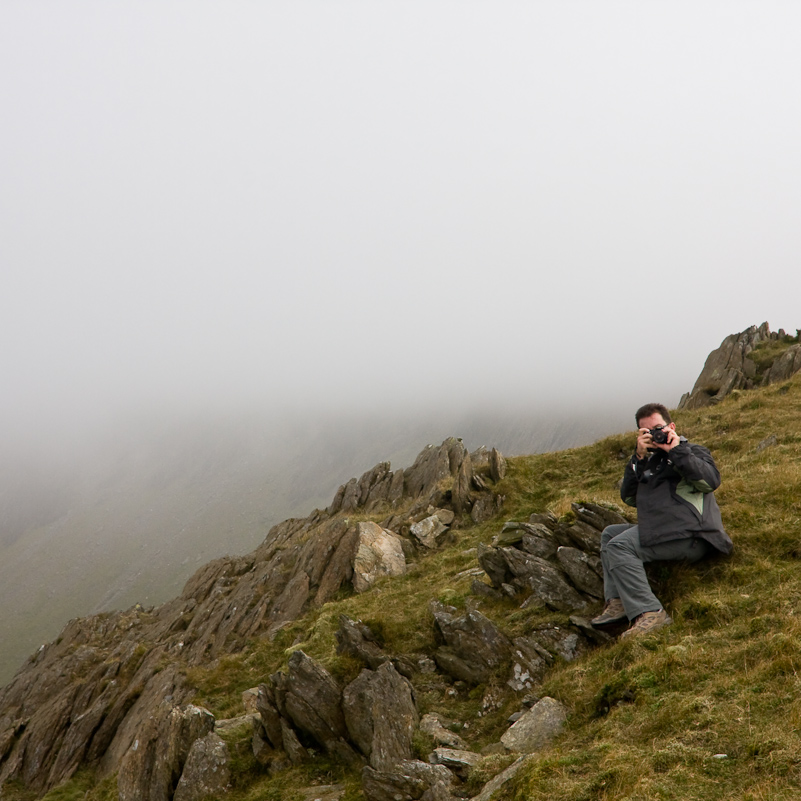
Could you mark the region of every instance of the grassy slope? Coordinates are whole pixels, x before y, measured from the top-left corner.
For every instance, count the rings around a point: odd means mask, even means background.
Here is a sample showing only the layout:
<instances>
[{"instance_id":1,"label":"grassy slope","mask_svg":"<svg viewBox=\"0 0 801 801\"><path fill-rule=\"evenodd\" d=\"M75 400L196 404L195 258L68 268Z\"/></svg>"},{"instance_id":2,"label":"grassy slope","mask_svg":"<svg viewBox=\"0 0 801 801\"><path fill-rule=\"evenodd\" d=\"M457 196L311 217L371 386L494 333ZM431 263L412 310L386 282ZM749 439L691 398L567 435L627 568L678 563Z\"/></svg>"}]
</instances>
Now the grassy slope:
<instances>
[{"instance_id":1,"label":"grassy slope","mask_svg":"<svg viewBox=\"0 0 801 801\"><path fill-rule=\"evenodd\" d=\"M736 548L733 558L692 567L663 565L654 572L656 590L675 618L674 626L640 641L607 645L574 663L553 668L539 694L558 697L571 711L567 729L549 751L537 756L503 798L514 799L791 799L801 795L801 683L796 672L801 664L801 456L801 377L786 384L737 394L711 409L680 413L676 420L681 433L712 448L724 479L717 495ZM325 664L343 683L358 674L359 666L335 654L334 633L340 612L373 624L391 652L431 651L434 645L428 602L435 597L461 608L468 599L510 633L525 632L544 621L561 622L565 617L537 609L521 610L511 601L492 602L470 599L468 569L476 567L474 545L489 541L500 525L495 522L461 531L454 546L420 561L405 578L384 581L368 594L337 599L282 632L273 644L255 640L250 649L207 670L193 670L188 678L198 687L198 699L220 718L242 713L240 693L281 667L292 648L299 647ZM611 437L588 447L510 460L510 470L500 489L507 497L504 519L525 519L531 512L549 509L561 516L574 500L618 501L616 486L622 472L621 452L631 453L634 434ZM469 724L463 732L475 749L497 740L520 701L504 689L501 677L489 687L454 690L436 678L420 676L416 689L421 712L436 711ZM315 782L346 781L348 801L359 798L358 779L320 757L305 767L272 777L262 775L249 755L247 742L232 743L238 779L231 801L292 799L292 789ZM502 757L472 779L474 789L510 760ZM500 707L485 713L481 706L487 690L497 691ZM89 791L88 799L105 799L110 791L107 784ZM778 443L758 452L757 445L773 434ZM431 744L419 741L419 754L424 757Z\"/></svg>"}]
</instances>

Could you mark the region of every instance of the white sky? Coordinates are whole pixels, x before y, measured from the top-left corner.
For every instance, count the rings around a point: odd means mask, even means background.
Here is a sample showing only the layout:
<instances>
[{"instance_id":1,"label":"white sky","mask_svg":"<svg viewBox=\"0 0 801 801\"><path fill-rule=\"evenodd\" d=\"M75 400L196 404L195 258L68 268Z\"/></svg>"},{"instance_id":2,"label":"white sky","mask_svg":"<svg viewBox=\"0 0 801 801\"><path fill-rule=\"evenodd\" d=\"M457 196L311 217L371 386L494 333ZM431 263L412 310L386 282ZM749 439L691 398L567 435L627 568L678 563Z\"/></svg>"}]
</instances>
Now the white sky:
<instances>
[{"instance_id":1,"label":"white sky","mask_svg":"<svg viewBox=\"0 0 801 801\"><path fill-rule=\"evenodd\" d=\"M798 305L801 201L800 5L788 2L413 2L169 2L3 1L0 11L0 355L3 373L0 412L36 426L61 411L109 414L141 403L171 407L256 403L285 408L370 408L407 403L425 408L512 398L524 404L564 404L573 397L630 405L660 399L672 406L692 385L707 353L729 334L765 320L794 334L801 321Z\"/></svg>"}]
</instances>

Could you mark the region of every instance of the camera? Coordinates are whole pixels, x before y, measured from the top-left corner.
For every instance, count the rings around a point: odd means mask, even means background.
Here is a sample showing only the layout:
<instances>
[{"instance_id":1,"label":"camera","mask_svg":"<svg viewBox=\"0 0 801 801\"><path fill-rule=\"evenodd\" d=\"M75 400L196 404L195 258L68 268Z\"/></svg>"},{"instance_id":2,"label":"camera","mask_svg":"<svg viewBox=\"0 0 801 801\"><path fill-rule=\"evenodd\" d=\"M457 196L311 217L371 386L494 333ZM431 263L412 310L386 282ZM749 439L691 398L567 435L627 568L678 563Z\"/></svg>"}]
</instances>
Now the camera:
<instances>
[{"instance_id":1,"label":"camera","mask_svg":"<svg viewBox=\"0 0 801 801\"><path fill-rule=\"evenodd\" d=\"M656 444L667 444L669 437L670 430L666 428L653 428L649 430L650 435L651 433L652 441Z\"/></svg>"}]
</instances>

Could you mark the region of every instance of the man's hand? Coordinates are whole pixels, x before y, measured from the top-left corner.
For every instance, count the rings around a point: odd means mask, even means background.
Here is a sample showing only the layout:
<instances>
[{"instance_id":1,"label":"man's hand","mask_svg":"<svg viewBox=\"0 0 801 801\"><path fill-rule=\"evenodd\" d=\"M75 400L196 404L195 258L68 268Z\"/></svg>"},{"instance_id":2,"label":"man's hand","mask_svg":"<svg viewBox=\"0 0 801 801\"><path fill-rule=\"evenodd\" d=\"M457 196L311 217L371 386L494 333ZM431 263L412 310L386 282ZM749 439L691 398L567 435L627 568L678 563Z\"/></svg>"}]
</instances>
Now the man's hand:
<instances>
[{"instance_id":1,"label":"man's hand","mask_svg":"<svg viewBox=\"0 0 801 801\"><path fill-rule=\"evenodd\" d=\"M663 430L667 436L667 443L655 443L649 429L643 428L639 428L639 435L637 440L636 453L638 459L643 459L648 455L648 451L659 449L669 452L680 443L680 438L674 429L666 426Z\"/></svg>"}]
</instances>

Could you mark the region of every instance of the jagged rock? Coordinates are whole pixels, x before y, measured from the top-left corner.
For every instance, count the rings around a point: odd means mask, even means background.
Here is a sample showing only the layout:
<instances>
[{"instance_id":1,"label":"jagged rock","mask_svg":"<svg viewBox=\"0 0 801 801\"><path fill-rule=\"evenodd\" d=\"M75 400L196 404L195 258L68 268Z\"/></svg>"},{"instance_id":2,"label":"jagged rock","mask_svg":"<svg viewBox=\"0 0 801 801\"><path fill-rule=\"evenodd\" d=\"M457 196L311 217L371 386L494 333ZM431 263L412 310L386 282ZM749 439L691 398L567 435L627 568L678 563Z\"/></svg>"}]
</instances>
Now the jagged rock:
<instances>
[{"instance_id":1,"label":"jagged rock","mask_svg":"<svg viewBox=\"0 0 801 801\"><path fill-rule=\"evenodd\" d=\"M308 760L309 754L300 742L296 733L287 722L281 717L280 722L282 732L282 739L283 747L291 764L296 765L300 764Z\"/></svg>"},{"instance_id":2,"label":"jagged rock","mask_svg":"<svg viewBox=\"0 0 801 801\"><path fill-rule=\"evenodd\" d=\"M214 732L219 735L234 736L240 735L246 732L250 734L253 730L254 725L261 722L260 714L256 713L246 713L247 714L235 718L216 720L214 727Z\"/></svg>"},{"instance_id":3,"label":"jagged rock","mask_svg":"<svg viewBox=\"0 0 801 801\"><path fill-rule=\"evenodd\" d=\"M471 801L493 801L498 791L506 784L516 777L518 773L534 759L529 753L521 757L487 783L479 794L471 799Z\"/></svg>"},{"instance_id":4,"label":"jagged rock","mask_svg":"<svg viewBox=\"0 0 801 801\"><path fill-rule=\"evenodd\" d=\"M548 512L546 513L532 513L529 517L528 523L535 525L542 525L552 531L554 530L558 522L556 517L552 513Z\"/></svg>"},{"instance_id":5,"label":"jagged rock","mask_svg":"<svg viewBox=\"0 0 801 801\"><path fill-rule=\"evenodd\" d=\"M522 588L531 588L534 597L542 601L552 608L559 611L574 611L586 608L586 602L567 580L563 572L545 560L525 553L513 548L500 548L502 553L511 572L515 577L515 583Z\"/></svg>"},{"instance_id":6,"label":"jagged rock","mask_svg":"<svg viewBox=\"0 0 801 801\"><path fill-rule=\"evenodd\" d=\"M335 635L337 643L337 654L347 654L354 657L373 670L377 669L380 665L389 660L389 656L385 654L375 641L374 635L366 625L352 620L345 615L340 615L340 626Z\"/></svg>"},{"instance_id":7,"label":"jagged rock","mask_svg":"<svg viewBox=\"0 0 801 801\"><path fill-rule=\"evenodd\" d=\"M424 798L426 793L437 787L449 794L453 779L451 772L442 765L433 765L417 760L405 760L396 764L391 771L378 771L369 766L364 767L362 775L362 788L368 801L417 801Z\"/></svg>"},{"instance_id":8,"label":"jagged rock","mask_svg":"<svg viewBox=\"0 0 801 801\"><path fill-rule=\"evenodd\" d=\"M191 705L183 709L177 707L162 710L162 714L154 716L135 741L121 763L118 778L119 801L169 801L173 795L173 790L181 776L190 750L194 742L212 732L215 718L207 710Z\"/></svg>"},{"instance_id":9,"label":"jagged rock","mask_svg":"<svg viewBox=\"0 0 801 801\"><path fill-rule=\"evenodd\" d=\"M406 562L400 539L396 534L383 529L374 522L357 523L358 541L353 566L353 585L356 592L363 592L371 588L377 579L387 576L396 576L404 574L406 570Z\"/></svg>"},{"instance_id":10,"label":"jagged rock","mask_svg":"<svg viewBox=\"0 0 801 801\"><path fill-rule=\"evenodd\" d=\"M315 606L320 606L329 601L345 582L352 581L353 577L353 565L359 541L359 532L357 526L347 530L345 534L340 538L321 578L314 601Z\"/></svg>"},{"instance_id":11,"label":"jagged rock","mask_svg":"<svg viewBox=\"0 0 801 801\"><path fill-rule=\"evenodd\" d=\"M778 444L778 440L776 435L771 435L761 441L757 446L756 451L758 453L770 447L774 447Z\"/></svg>"},{"instance_id":12,"label":"jagged rock","mask_svg":"<svg viewBox=\"0 0 801 801\"><path fill-rule=\"evenodd\" d=\"M578 628L583 635L589 640L599 644L604 644L611 641L613 638L605 632L592 626L590 620L580 616L574 615L569 618L571 624Z\"/></svg>"},{"instance_id":13,"label":"jagged rock","mask_svg":"<svg viewBox=\"0 0 801 801\"><path fill-rule=\"evenodd\" d=\"M782 354L773 363L765 372L762 379L762 385L780 382L788 379L801 369L801 344L791 346Z\"/></svg>"},{"instance_id":14,"label":"jagged rock","mask_svg":"<svg viewBox=\"0 0 801 801\"><path fill-rule=\"evenodd\" d=\"M561 543L564 545L574 545L581 550L589 553L600 554L600 536L601 532L596 528L580 520L567 528L567 533L571 541L570 543Z\"/></svg>"},{"instance_id":15,"label":"jagged rock","mask_svg":"<svg viewBox=\"0 0 801 801\"><path fill-rule=\"evenodd\" d=\"M489 457L489 464L490 474L494 482L496 482L504 478L507 470L507 462L500 452L496 448L492 448Z\"/></svg>"},{"instance_id":16,"label":"jagged rock","mask_svg":"<svg viewBox=\"0 0 801 801\"><path fill-rule=\"evenodd\" d=\"M500 513L503 507L505 496L488 493L482 493L473 502L470 515L473 522L478 525L488 521Z\"/></svg>"},{"instance_id":17,"label":"jagged rock","mask_svg":"<svg viewBox=\"0 0 801 801\"><path fill-rule=\"evenodd\" d=\"M243 706L248 713L258 714L258 705L259 687L254 687L243 691L241 695Z\"/></svg>"},{"instance_id":18,"label":"jagged rock","mask_svg":"<svg viewBox=\"0 0 801 801\"><path fill-rule=\"evenodd\" d=\"M434 612L435 626L440 635L445 642L445 646L437 649L433 657L440 669L457 679L473 684L483 683L488 680L493 670L508 660L511 654L511 643L497 628L494 624L478 611L470 611L460 618L441 609Z\"/></svg>"},{"instance_id":19,"label":"jagged rock","mask_svg":"<svg viewBox=\"0 0 801 801\"><path fill-rule=\"evenodd\" d=\"M494 599L499 599L503 597L503 593L482 581L478 579L474 579L471 584L471 595L481 596Z\"/></svg>"},{"instance_id":20,"label":"jagged rock","mask_svg":"<svg viewBox=\"0 0 801 801\"><path fill-rule=\"evenodd\" d=\"M230 785L229 755L227 745L218 735L212 732L195 741L192 745L172 801L201 801L210 797L216 798L228 792Z\"/></svg>"},{"instance_id":21,"label":"jagged rock","mask_svg":"<svg viewBox=\"0 0 801 801\"><path fill-rule=\"evenodd\" d=\"M601 532L607 525L624 524L630 522L618 512L600 505L592 503L586 503L580 504L572 503L571 508L579 520L591 526Z\"/></svg>"},{"instance_id":22,"label":"jagged rock","mask_svg":"<svg viewBox=\"0 0 801 801\"><path fill-rule=\"evenodd\" d=\"M264 731L265 736L272 748L279 750L284 750L283 734L281 724L281 717L277 707L274 693L272 687L262 683L258 689L257 708Z\"/></svg>"},{"instance_id":23,"label":"jagged rock","mask_svg":"<svg viewBox=\"0 0 801 801\"><path fill-rule=\"evenodd\" d=\"M551 626L535 630L528 635L528 639L537 643L541 650L539 651L552 661L555 657L563 659L568 662L573 661L586 651L586 642L574 631L556 626Z\"/></svg>"},{"instance_id":24,"label":"jagged rock","mask_svg":"<svg viewBox=\"0 0 801 801\"><path fill-rule=\"evenodd\" d=\"M417 726L418 718L410 682L398 674L391 663L383 663L376 671L364 670L343 691L342 706L346 724L351 739L368 759L371 766L381 771L390 770L397 761L412 758L412 736Z\"/></svg>"},{"instance_id":25,"label":"jagged rock","mask_svg":"<svg viewBox=\"0 0 801 801\"><path fill-rule=\"evenodd\" d=\"M471 490L473 471L469 453L465 453L462 459L453 485L452 494L452 499L453 507L457 515L464 514L472 509L474 499Z\"/></svg>"},{"instance_id":26,"label":"jagged rock","mask_svg":"<svg viewBox=\"0 0 801 801\"><path fill-rule=\"evenodd\" d=\"M453 749L466 750L466 743L460 736L444 727L442 721L435 715L430 713L423 716L419 725L420 730L431 736L438 745Z\"/></svg>"},{"instance_id":27,"label":"jagged rock","mask_svg":"<svg viewBox=\"0 0 801 801\"><path fill-rule=\"evenodd\" d=\"M679 408L696 409L716 403L735 389L748 387L756 372L756 365L748 356L757 344L777 337L771 334L768 324L764 322L759 328L752 326L744 331L726 337L718 348L710 353L700 374L691 392L683 396L679 404Z\"/></svg>"},{"instance_id":28,"label":"jagged rock","mask_svg":"<svg viewBox=\"0 0 801 801\"><path fill-rule=\"evenodd\" d=\"M493 587L499 588L510 579L512 575L503 554L496 548L487 546L480 542L477 548L477 559L480 565L492 582Z\"/></svg>"},{"instance_id":29,"label":"jagged rock","mask_svg":"<svg viewBox=\"0 0 801 801\"><path fill-rule=\"evenodd\" d=\"M566 711L562 704L552 698L546 696L527 712L501 737L501 741L510 751L528 754L541 750L549 744L553 738L561 732L567 717Z\"/></svg>"},{"instance_id":30,"label":"jagged rock","mask_svg":"<svg viewBox=\"0 0 801 801\"><path fill-rule=\"evenodd\" d=\"M552 559L555 555L558 547L552 539L527 533L524 534L520 543L522 550L535 556L545 559Z\"/></svg>"},{"instance_id":31,"label":"jagged rock","mask_svg":"<svg viewBox=\"0 0 801 801\"><path fill-rule=\"evenodd\" d=\"M581 591L598 598L603 598L603 590L602 567L599 557L588 555L575 548L560 546L557 551L557 558L562 568L576 587Z\"/></svg>"},{"instance_id":32,"label":"jagged rock","mask_svg":"<svg viewBox=\"0 0 801 801\"><path fill-rule=\"evenodd\" d=\"M421 452L412 466L404 471L405 494L409 497L429 497L443 479L456 476L465 457L469 455L461 440L454 438L448 438L439 447L429 446Z\"/></svg>"},{"instance_id":33,"label":"jagged rock","mask_svg":"<svg viewBox=\"0 0 801 801\"><path fill-rule=\"evenodd\" d=\"M470 769L478 764L482 761L482 756L472 751L442 747L437 747L429 757L429 763L437 765L443 765L452 770L461 778L465 778Z\"/></svg>"},{"instance_id":34,"label":"jagged rock","mask_svg":"<svg viewBox=\"0 0 801 801\"><path fill-rule=\"evenodd\" d=\"M448 526L442 522L437 514L428 517L410 526L410 533L425 547L431 549L436 548L440 543L440 538L442 534L448 531Z\"/></svg>"},{"instance_id":35,"label":"jagged rock","mask_svg":"<svg viewBox=\"0 0 801 801\"><path fill-rule=\"evenodd\" d=\"M506 684L516 692L522 692L530 689L540 683L553 659L548 652L539 645L536 641L526 637L518 637L513 642L512 676Z\"/></svg>"},{"instance_id":36,"label":"jagged rock","mask_svg":"<svg viewBox=\"0 0 801 801\"><path fill-rule=\"evenodd\" d=\"M272 678L276 705L281 717L291 721L296 728L308 734L330 754L352 765L361 761L347 741L347 730L341 706L341 691L331 675L320 665L300 650L292 653L287 664L287 672L275 674ZM292 756L286 742L286 731L282 735L285 751Z\"/></svg>"}]
</instances>

